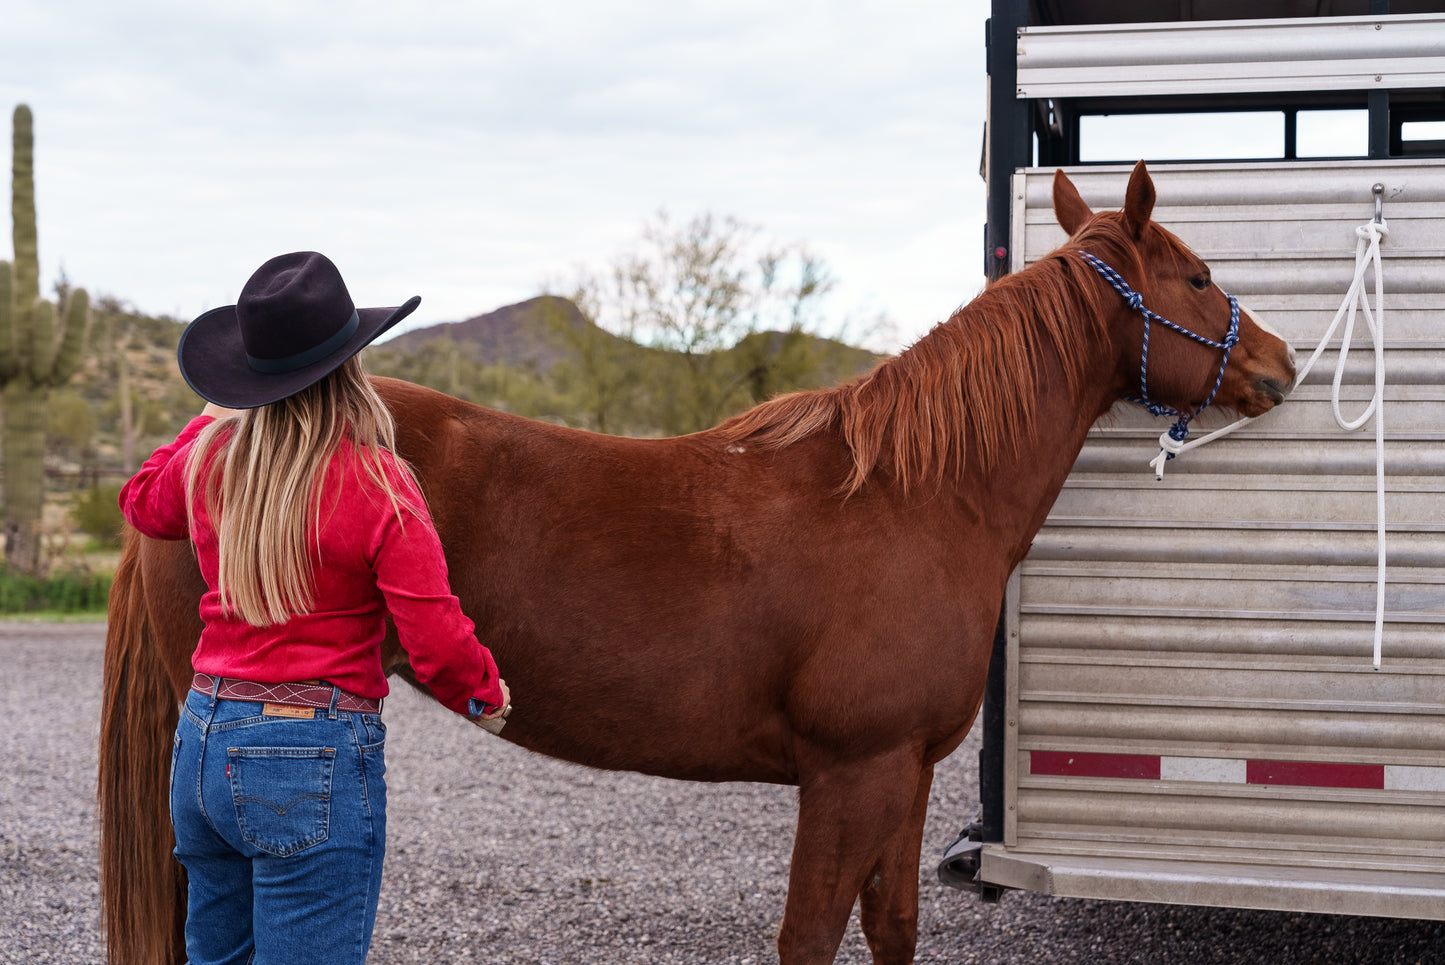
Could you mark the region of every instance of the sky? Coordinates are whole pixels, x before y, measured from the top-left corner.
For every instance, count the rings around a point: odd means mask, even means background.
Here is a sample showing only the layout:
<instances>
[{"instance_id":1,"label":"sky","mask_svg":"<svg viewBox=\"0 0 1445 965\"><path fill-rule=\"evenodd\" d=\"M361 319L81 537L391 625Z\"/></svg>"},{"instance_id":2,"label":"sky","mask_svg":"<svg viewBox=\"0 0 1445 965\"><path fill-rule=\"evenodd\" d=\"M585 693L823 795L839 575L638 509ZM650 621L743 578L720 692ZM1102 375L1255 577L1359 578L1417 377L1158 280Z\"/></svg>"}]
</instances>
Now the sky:
<instances>
[{"instance_id":1,"label":"sky","mask_svg":"<svg viewBox=\"0 0 1445 965\"><path fill-rule=\"evenodd\" d=\"M806 244L838 280L826 306L832 326L885 314L893 324L872 346L894 351L914 341L980 290L985 194L979 171L985 109L984 25L989 0L812 0L784 5L756 0L431 1L413 6L370 0L249 0L244 4L166 0L6 0L0 96L7 113L22 102L34 111L41 278L47 292L62 269L70 282L152 313L187 320L210 308L234 303L248 275L272 254L305 249L323 251L338 264L358 306L388 306L422 295L407 328L461 320L525 299L580 271L600 271L639 241L643 224L665 209L675 221L706 213L754 224L766 240Z\"/></svg>"}]
</instances>

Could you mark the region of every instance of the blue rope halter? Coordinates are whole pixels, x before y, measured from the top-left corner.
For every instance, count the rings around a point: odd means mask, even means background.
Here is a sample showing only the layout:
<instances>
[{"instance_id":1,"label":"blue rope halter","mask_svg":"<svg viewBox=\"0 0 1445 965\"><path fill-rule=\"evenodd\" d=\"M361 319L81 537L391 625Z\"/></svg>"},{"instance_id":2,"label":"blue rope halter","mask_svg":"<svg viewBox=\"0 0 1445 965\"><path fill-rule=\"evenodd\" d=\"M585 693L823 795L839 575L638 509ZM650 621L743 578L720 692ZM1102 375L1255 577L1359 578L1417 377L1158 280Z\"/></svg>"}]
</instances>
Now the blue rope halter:
<instances>
[{"instance_id":1,"label":"blue rope halter","mask_svg":"<svg viewBox=\"0 0 1445 965\"><path fill-rule=\"evenodd\" d=\"M1141 396L1125 399L1143 405L1153 416L1168 415L1178 417L1168 431L1169 437L1181 443L1189 434L1189 422L1211 404L1220 387L1232 348L1238 343L1239 309L1237 298L1227 293L1231 314L1229 329L1222 341L1215 341L1187 329L1153 312L1144 306L1142 295L1132 289L1116 271L1100 259L1086 252L1079 252L1081 258L1098 272L1126 301L1130 308L1140 312L1144 320L1144 327L1140 371ZM1147 379L1150 327L1153 320L1199 343L1222 351L1222 361L1213 387L1205 401L1191 414L1151 401L1148 394ZM1174 454L1169 452L1167 459L1174 459Z\"/></svg>"}]
</instances>

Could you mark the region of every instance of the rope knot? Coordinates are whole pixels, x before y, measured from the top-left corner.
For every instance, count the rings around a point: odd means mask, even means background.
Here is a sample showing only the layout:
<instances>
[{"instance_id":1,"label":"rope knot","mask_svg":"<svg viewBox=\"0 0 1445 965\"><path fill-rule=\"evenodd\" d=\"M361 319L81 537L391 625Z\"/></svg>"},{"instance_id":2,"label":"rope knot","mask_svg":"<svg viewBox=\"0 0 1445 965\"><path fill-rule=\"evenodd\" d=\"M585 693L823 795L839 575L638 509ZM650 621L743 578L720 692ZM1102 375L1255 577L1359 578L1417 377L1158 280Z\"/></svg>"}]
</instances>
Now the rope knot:
<instances>
[{"instance_id":1,"label":"rope knot","mask_svg":"<svg viewBox=\"0 0 1445 965\"><path fill-rule=\"evenodd\" d=\"M1126 302L1131 309L1137 311L1143 309L1143 297L1138 291L1131 291L1126 297Z\"/></svg>"},{"instance_id":2,"label":"rope knot","mask_svg":"<svg viewBox=\"0 0 1445 965\"><path fill-rule=\"evenodd\" d=\"M1161 434L1159 438L1160 452L1149 464L1155 471L1157 480L1162 481L1167 461L1172 460L1185 449L1185 439L1189 432L1187 419L1181 417L1178 421L1171 425L1167 432Z\"/></svg>"},{"instance_id":3,"label":"rope knot","mask_svg":"<svg viewBox=\"0 0 1445 965\"><path fill-rule=\"evenodd\" d=\"M1389 235L1389 228L1384 220L1368 222L1355 228L1357 238L1367 241L1377 241L1382 240Z\"/></svg>"}]
</instances>

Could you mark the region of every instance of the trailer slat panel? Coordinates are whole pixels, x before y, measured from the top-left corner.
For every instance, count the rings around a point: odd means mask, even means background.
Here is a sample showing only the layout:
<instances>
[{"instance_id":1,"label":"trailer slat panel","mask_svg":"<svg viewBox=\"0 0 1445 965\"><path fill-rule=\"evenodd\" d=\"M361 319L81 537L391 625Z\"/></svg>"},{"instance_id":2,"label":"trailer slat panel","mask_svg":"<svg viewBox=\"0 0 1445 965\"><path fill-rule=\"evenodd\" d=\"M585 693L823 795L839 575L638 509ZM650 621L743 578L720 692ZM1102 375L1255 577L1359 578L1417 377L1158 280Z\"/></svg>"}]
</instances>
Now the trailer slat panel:
<instances>
[{"instance_id":1,"label":"trailer slat panel","mask_svg":"<svg viewBox=\"0 0 1445 965\"><path fill-rule=\"evenodd\" d=\"M1375 447L1372 432L1344 433L1336 424L1329 399L1336 352L1331 348L1285 406L1232 436L1172 460L1161 483L1148 467L1165 424L1132 405L1118 408L1097 427L1011 587L1005 627L1009 640L1004 842L984 847L984 879L1065 894L1330 910L1445 918L1445 575L1445 284L1445 165L1430 160L1290 164L1171 165L1152 169L1161 203L1154 214L1211 263L1216 279L1308 355L1335 314L1354 270L1354 228L1372 216L1371 183L1386 183L1386 516L1389 562L1382 667L1371 668L1375 594ZM1014 268L1043 256L1064 239L1049 210L1052 169L1017 173ZM1372 349L1361 319L1341 392L1346 417L1361 412L1374 387ZM1129 172L1124 166L1068 169L1083 197L1098 210L1119 206ZM1227 421L1213 414L1195 429L1200 434Z\"/></svg>"}]
</instances>

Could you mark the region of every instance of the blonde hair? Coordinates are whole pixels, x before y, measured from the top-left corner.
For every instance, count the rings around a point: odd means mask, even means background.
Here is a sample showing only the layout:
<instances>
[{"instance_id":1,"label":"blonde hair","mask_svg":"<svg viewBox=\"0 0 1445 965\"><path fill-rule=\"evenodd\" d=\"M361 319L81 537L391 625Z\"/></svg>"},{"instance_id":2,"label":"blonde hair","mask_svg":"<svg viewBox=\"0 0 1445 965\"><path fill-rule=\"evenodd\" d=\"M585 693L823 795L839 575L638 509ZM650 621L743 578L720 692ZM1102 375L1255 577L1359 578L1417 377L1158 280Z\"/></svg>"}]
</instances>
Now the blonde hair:
<instances>
[{"instance_id":1,"label":"blonde hair","mask_svg":"<svg viewBox=\"0 0 1445 965\"><path fill-rule=\"evenodd\" d=\"M325 486L327 467L343 442L350 440L368 479L386 496L401 523L406 511L387 472L384 451L406 472L411 470L395 454L395 429L391 414L366 377L358 358L353 357L324 379L284 399L211 424L197 437L188 466L187 503L192 533L196 528L197 491L216 530L219 549L219 589L223 612L256 626L274 625L311 609L314 598L313 562L307 544L308 529L319 537L325 492L338 493L337 485Z\"/></svg>"}]
</instances>

